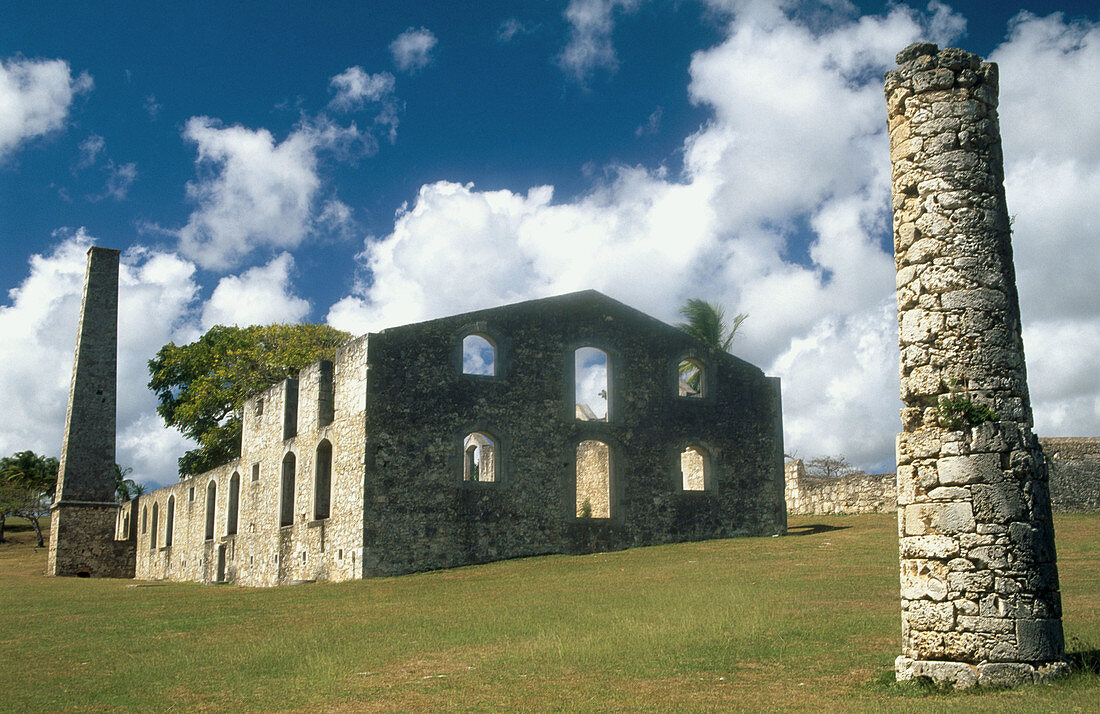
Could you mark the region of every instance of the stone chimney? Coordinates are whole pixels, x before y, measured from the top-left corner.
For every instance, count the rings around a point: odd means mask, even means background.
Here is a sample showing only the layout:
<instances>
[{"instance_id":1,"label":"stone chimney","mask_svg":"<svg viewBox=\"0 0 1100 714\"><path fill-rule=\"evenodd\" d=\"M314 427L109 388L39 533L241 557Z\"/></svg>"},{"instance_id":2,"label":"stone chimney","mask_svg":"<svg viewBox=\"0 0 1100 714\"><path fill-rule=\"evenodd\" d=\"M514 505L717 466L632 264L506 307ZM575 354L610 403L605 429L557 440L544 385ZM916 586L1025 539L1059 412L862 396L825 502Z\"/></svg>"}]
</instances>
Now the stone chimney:
<instances>
[{"instance_id":1,"label":"stone chimney","mask_svg":"<svg viewBox=\"0 0 1100 714\"><path fill-rule=\"evenodd\" d=\"M1003 162L997 114L998 68L965 51L918 42L897 55L898 69L887 73L885 83L889 120L901 367L902 431L897 440L897 460L903 649L895 664L898 680L924 676L956 686L1017 684L1050 678L1064 670L1061 613L1046 466L1032 426L1003 178Z\"/></svg>"},{"instance_id":2,"label":"stone chimney","mask_svg":"<svg viewBox=\"0 0 1100 714\"><path fill-rule=\"evenodd\" d=\"M47 571L49 575L96 577L134 577L134 543L115 540L118 505L115 500L115 452L119 251L95 247L88 251L88 260L56 494L52 509Z\"/></svg>"}]
</instances>

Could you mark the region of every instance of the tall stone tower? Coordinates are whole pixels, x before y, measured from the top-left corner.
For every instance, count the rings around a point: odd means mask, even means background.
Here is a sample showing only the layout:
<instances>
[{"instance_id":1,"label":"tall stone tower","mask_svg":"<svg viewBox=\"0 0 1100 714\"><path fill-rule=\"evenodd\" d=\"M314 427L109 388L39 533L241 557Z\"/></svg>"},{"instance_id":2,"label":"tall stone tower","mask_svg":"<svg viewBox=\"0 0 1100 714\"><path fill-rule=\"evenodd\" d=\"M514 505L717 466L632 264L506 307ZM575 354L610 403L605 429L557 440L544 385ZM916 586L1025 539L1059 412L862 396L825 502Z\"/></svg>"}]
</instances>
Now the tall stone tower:
<instances>
[{"instance_id":1,"label":"tall stone tower","mask_svg":"<svg viewBox=\"0 0 1100 714\"><path fill-rule=\"evenodd\" d=\"M134 577L134 543L115 540L118 506L115 500L115 449L118 293L119 251L94 247L89 250L87 269L55 500L52 510L47 574L104 577Z\"/></svg>"},{"instance_id":2,"label":"tall stone tower","mask_svg":"<svg viewBox=\"0 0 1100 714\"><path fill-rule=\"evenodd\" d=\"M1065 667L1061 613L1046 466L1032 426L1007 210L1004 197L1002 152L997 115L998 68L965 51L918 42L897 55L898 69L887 73L885 84L889 116L898 312L900 330L902 431L897 440L897 461L903 648L895 666L899 680L925 676L959 686L1027 683L1056 675Z\"/></svg>"}]
</instances>

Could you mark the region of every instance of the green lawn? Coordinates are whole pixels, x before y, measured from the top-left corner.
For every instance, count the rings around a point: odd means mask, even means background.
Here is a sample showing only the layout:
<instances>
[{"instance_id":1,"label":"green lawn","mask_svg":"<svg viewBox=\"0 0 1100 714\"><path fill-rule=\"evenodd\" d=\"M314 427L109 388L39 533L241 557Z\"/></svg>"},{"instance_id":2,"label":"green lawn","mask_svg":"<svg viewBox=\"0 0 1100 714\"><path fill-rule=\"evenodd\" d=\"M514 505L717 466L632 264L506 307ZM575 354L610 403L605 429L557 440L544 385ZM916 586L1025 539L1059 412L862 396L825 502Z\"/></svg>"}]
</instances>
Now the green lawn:
<instances>
[{"instance_id":1,"label":"green lawn","mask_svg":"<svg viewBox=\"0 0 1100 714\"><path fill-rule=\"evenodd\" d=\"M548 556L396 578L266 589L178 584L136 586L134 581L44 578L45 552L32 553L32 533L18 530L0 550L0 700L6 710L91 709L435 711L727 711L731 710L912 711L1095 711L1100 705L1100 675L1083 673L1061 682L1016 690L950 694L888 683L900 644L895 517L887 515L793 518L788 537L713 541L586 556ZM1100 514L1060 516L1056 522L1067 639L1071 653L1100 647Z\"/></svg>"}]
</instances>

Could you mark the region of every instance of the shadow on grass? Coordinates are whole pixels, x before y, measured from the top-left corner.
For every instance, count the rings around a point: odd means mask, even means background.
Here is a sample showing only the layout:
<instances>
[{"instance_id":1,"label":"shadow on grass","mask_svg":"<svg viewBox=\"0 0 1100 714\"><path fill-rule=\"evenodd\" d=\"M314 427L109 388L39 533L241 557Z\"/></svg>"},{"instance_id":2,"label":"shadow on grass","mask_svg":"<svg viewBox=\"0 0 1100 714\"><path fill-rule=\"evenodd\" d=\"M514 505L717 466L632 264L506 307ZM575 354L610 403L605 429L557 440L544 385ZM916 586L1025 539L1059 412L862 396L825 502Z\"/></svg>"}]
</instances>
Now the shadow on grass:
<instances>
[{"instance_id":1,"label":"shadow on grass","mask_svg":"<svg viewBox=\"0 0 1100 714\"><path fill-rule=\"evenodd\" d=\"M1069 639L1069 645L1075 650L1066 652L1066 658L1069 662L1074 672L1082 672L1100 676L1100 649L1091 647L1091 643L1087 643L1072 635Z\"/></svg>"},{"instance_id":2,"label":"shadow on grass","mask_svg":"<svg viewBox=\"0 0 1100 714\"><path fill-rule=\"evenodd\" d=\"M798 526L788 527L787 535L794 536L800 536L813 535L826 532L842 530L850 528L850 526L836 526L824 524L810 524Z\"/></svg>"}]
</instances>

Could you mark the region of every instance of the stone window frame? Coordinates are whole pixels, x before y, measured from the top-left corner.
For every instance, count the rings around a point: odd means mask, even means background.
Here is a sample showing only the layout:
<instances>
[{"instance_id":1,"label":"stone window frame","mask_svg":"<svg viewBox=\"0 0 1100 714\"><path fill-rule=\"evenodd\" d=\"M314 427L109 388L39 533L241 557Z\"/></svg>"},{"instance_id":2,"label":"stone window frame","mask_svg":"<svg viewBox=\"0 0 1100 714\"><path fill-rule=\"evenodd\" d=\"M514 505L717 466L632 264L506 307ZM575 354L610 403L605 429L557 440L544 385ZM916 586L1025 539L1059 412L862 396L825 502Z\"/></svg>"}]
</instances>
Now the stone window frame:
<instances>
[{"instance_id":1,"label":"stone window frame","mask_svg":"<svg viewBox=\"0 0 1100 714\"><path fill-rule=\"evenodd\" d=\"M174 494L168 497L165 512L165 526L164 547L168 548L172 546L174 541L175 511L175 498Z\"/></svg>"},{"instance_id":2,"label":"stone window frame","mask_svg":"<svg viewBox=\"0 0 1100 714\"><path fill-rule=\"evenodd\" d=\"M595 425L599 428L606 428L621 422L618 378L617 374L624 362L622 355L605 337L591 337L573 340L566 343L563 357L565 378L563 386L565 409L565 416L567 423L586 426ZM587 347L594 348L604 352L607 357L607 415L605 420L585 421L576 419L576 383L575 354L577 350ZM592 437L604 441L607 439Z\"/></svg>"},{"instance_id":3,"label":"stone window frame","mask_svg":"<svg viewBox=\"0 0 1100 714\"><path fill-rule=\"evenodd\" d=\"M142 516L141 535L145 535L148 531L148 505L143 505L142 510Z\"/></svg>"},{"instance_id":4,"label":"stone window frame","mask_svg":"<svg viewBox=\"0 0 1100 714\"><path fill-rule=\"evenodd\" d=\"M507 373L509 365L507 359L510 343L501 333L484 321L464 323L454 334L452 353L452 361L454 370L461 378L473 381L501 381ZM494 375L471 374L463 372L463 343L465 338L474 335L481 337L489 342L494 347Z\"/></svg>"},{"instance_id":5,"label":"stone window frame","mask_svg":"<svg viewBox=\"0 0 1100 714\"><path fill-rule=\"evenodd\" d=\"M239 526L240 498L240 484L241 478L238 470L234 469L229 482L228 489L226 507L226 536L232 536L237 534Z\"/></svg>"},{"instance_id":6,"label":"stone window frame","mask_svg":"<svg viewBox=\"0 0 1100 714\"><path fill-rule=\"evenodd\" d=\"M625 481L626 461L625 450L614 434L600 428L591 428L591 425L606 425L602 422L577 422L578 427L568 441L562 461L565 465L566 522L608 525L621 525L625 522L623 493ZM577 483L576 479L577 465L576 456L579 445L585 441L600 441L608 446L609 508L609 518L583 518L576 514Z\"/></svg>"},{"instance_id":7,"label":"stone window frame","mask_svg":"<svg viewBox=\"0 0 1100 714\"><path fill-rule=\"evenodd\" d=\"M332 486L333 478L334 447L327 435L319 440L314 450L311 509L312 521L322 521L331 518L332 513L333 495ZM318 512L318 487L320 483L320 474L318 468L321 464L320 453L322 445L328 443L328 460L327 489L328 502L323 516Z\"/></svg>"},{"instance_id":8,"label":"stone window frame","mask_svg":"<svg viewBox=\"0 0 1100 714\"><path fill-rule=\"evenodd\" d=\"M150 550L156 550L159 544L159 536L158 532L159 528L159 503L154 500L152 508L152 512L150 534Z\"/></svg>"},{"instance_id":9,"label":"stone window frame","mask_svg":"<svg viewBox=\"0 0 1100 714\"><path fill-rule=\"evenodd\" d=\"M669 459L671 463L670 477L675 493L691 498L698 497L715 496L718 492L718 467L720 451L705 439L685 438L676 441L669 449ZM681 462L681 454L689 448L702 449L705 463L704 472L704 486L703 490L685 489L683 482Z\"/></svg>"},{"instance_id":10,"label":"stone window frame","mask_svg":"<svg viewBox=\"0 0 1100 714\"><path fill-rule=\"evenodd\" d=\"M209 478L205 491L204 532L204 541L212 541L216 536L216 519L217 497L218 486L216 478Z\"/></svg>"},{"instance_id":11,"label":"stone window frame","mask_svg":"<svg viewBox=\"0 0 1100 714\"><path fill-rule=\"evenodd\" d=\"M457 456L452 459L451 469L456 476L458 486L469 489L498 489L504 487L510 475L507 471L509 444L507 438L499 436L500 431L485 422L479 421L470 423L463 428L456 431L454 439L456 444L455 451ZM495 473L496 479L492 481L471 481L465 479L465 452L464 445L465 439L473 433L483 433L494 442L496 448L495 459Z\"/></svg>"},{"instance_id":12,"label":"stone window frame","mask_svg":"<svg viewBox=\"0 0 1100 714\"><path fill-rule=\"evenodd\" d=\"M279 528L291 528L294 524L296 493L299 472L298 455L294 449L287 449L280 460L278 497L277 502L278 506L276 514ZM288 457L293 457L294 465L290 491L290 508L289 519L284 518L285 513L284 496L287 489L285 484L286 474L286 463Z\"/></svg>"},{"instance_id":13,"label":"stone window frame","mask_svg":"<svg viewBox=\"0 0 1100 714\"><path fill-rule=\"evenodd\" d=\"M701 350L691 348L680 352L672 361L668 373L668 380L670 392L676 401L692 404L707 404L715 401L716 379L716 361ZM683 361L690 361L697 363L702 371L700 396L680 395L679 390L679 366Z\"/></svg>"}]
</instances>

